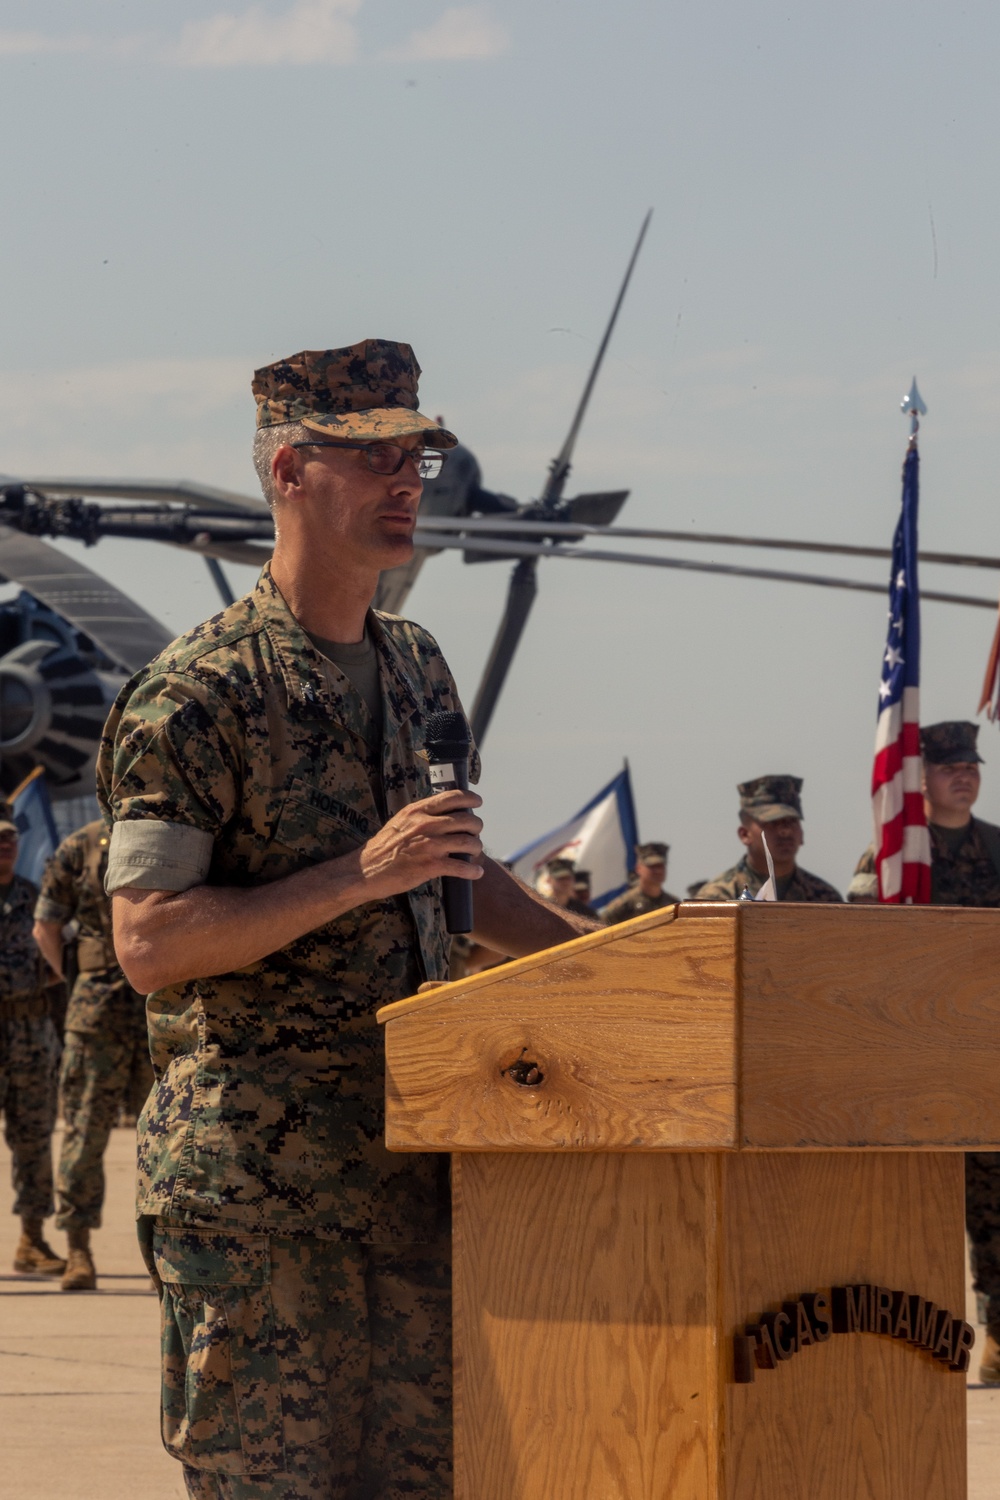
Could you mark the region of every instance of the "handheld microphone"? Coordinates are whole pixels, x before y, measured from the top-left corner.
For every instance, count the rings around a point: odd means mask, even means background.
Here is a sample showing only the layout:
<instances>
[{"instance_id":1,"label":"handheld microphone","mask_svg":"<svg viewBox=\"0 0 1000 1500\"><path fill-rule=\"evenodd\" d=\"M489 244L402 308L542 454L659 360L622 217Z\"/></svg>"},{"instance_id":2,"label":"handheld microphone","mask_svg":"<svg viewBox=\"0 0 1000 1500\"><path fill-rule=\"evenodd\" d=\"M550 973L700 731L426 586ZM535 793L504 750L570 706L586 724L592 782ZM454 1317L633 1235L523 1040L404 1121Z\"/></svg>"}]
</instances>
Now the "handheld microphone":
<instances>
[{"instance_id":1,"label":"handheld microphone","mask_svg":"<svg viewBox=\"0 0 1000 1500\"><path fill-rule=\"evenodd\" d=\"M471 734L465 716L459 712L440 712L427 717L425 747L430 765L430 776L434 793L455 789L469 790L468 770L471 745ZM473 902L472 881L446 876L441 881L447 933L452 934L468 934L473 928ZM468 862L471 856L459 854L450 857Z\"/></svg>"}]
</instances>

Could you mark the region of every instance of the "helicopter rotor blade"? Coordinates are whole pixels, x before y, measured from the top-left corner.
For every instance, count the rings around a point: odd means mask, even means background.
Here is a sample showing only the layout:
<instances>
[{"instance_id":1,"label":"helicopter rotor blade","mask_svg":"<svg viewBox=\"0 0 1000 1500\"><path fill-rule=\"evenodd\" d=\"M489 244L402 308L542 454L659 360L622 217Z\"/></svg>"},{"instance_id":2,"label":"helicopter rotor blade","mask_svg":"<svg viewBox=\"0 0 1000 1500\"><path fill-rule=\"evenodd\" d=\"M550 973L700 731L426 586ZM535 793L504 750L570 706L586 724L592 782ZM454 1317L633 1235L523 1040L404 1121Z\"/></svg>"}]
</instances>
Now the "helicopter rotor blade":
<instances>
[{"instance_id":1,"label":"helicopter rotor blade","mask_svg":"<svg viewBox=\"0 0 1000 1500\"><path fill-rule=\"evenodd\" d=\"M663 540L687 543L773 549L886 559L892 555L888 548L862 546L801 540L751 537L707 532L678 531L650 528L587 525L583 523L475 517L459 521L435 517L420 517L418 523L423 531L458 531L493 535L518 534L561 537L570 540L594 536L605 538ZM921 551L918 558L922 562L950 566L1000 569L1000 558L984 555L929 551Z\"/></svg>"},{"instance_id":2,"label":"helicopter rotor blade","mask_svg":"<svg viewBox=\"0 0 1000 1500\"><path fill-rule=\"evenodd\" d=\"M179 503L207 511L216 510L223 512L234 510L267 516L271 513L263 499L186 480L167 481L157 480L114 480L102 478L63 478L22 479L21 482L51 498L80 495L87 495L97 498Z\"/></svg>"},{"instance_id":3,"label":"helicopter rotor blade","mask_svg":"<svg viewBox=\"0 0 1000 1500\"><path fill-rule=\"evenodd\" d=\"M482 743L537 593L536 558L539 554L508 548L507 555L520 555L522 559L513 569L504 615L498 628L472 710L472 729L478 745ZM544 510L552 509L559 503L570 469L573 450L640 251L652 216L651 207L644 219L608 322L563 446L551 465L540 502ZM423 544L434 543L426 533Z\"/></svg>"},{"instance_id":4,"label":"helicopter rotor blade","mask_svg":"<svg viewBox=\"0 0 1000 1500\"><path fill-rule=\"evenodd\" d=\"M42 540L0 524L0 577L15 583L88 635L106 654L129 674L139 669L166 647L172 635L137 603L87 567Z\"/></svg>"},{"instance_id":5,"label":"helicopter rotor blade","mask_svg":"<svg viewBox=\"0 0 1000 1500\"><path fill-rule=\"evenodd\" d=\"M560 498L570 470L572 455L578 435L638 257L654 211L650 208L644 219L608 322L563 446L551 466L549 476L541 498L542 505L553 506Z\"/></svg>"},{"instance_id":6,"label":"helicopter rotor blade","mask_svg":"<svg viewBox=\"0 0 1000 1500\"><path fill-rule=\"evenodd\" d=\"M557 545L547 547L540 544L481 538L463 538L445 539L435 532L434 540L437 547L488 552L508 557L513 555L536 560L541 557L558 557L581 561L612 562L738 577L745 577L875 593L885 596L887 586L878 583L843 579L822 575L753 568L604 550L580 550ZM921 599L997 610L997 603L994 599L935 591L921 590ZM418 528L414 538L418 543L427 541Z\"/></svg>"},{"instance_id":7,"label":"helicopter rotor blade","mask_svg":"<svg viewBox=\"0 0 1000 1500\"><path fill-rule=\"evenodd\" d=\"M228 541L213 539L207 542L196 541L182 542L168 540L167 544L175 547L183 552L214 560L252 567L258 570L272 557L273 546L258 545L249 541Z\"/></svg>"},{"instance_id":8,"label":"helicopter rotor blade","mask_svg":"<svg viewBox=\"0 0 1000 1500\"><path fill-rule=\"evenodd\" d=\"M481 745L492 717L505 679L525 626L537 592L537 555L533 552L525 555L512 571L504 614L482 677L471 712L470 721L473 737L477 745Z\"/></svg>"}]
</instances>

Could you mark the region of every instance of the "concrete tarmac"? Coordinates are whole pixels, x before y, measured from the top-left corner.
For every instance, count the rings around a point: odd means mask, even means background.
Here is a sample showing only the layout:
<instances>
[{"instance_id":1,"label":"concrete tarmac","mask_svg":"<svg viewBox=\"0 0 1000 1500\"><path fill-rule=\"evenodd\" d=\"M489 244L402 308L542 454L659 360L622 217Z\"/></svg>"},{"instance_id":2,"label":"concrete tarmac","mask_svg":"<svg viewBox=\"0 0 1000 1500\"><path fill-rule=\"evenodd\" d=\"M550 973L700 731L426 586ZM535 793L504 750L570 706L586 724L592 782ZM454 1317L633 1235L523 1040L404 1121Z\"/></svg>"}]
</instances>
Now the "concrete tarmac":
<instances>
[{"instance_id":1,"label":"concrete tarmac","mask_svg":"<svg viewBox=\"0 0 1000 1500\"><path fill-rule=\"evenodd\" d=\"M91 1236L100 1281L96 1293L61 1293L58 1280L25 1278L11 1270L20 1222L11 1215L10 1160L5 1146L0 1153L0 1500L181 1500L186 1494L179 1464L165 1453L159 1437L158 1304L137 1248L134 1221L134 1131L114 1130L105 1160L107 1188L103 1227ZM66 1255L65 1235L52 1229L47 1220L46 1237L57 1254ZM59 1135L53 1139L54 1159L58 1157Z\"/></svg>"},{"instance_id":2,"label":"concrete tarmac","mask_svg":"<svg viewBox=\"0 0 1000 1500\"><path fill-rule=\"evenodd\" d=\"M133 1210L133 1132L114 1131L106 1159L108 1188L103 1227L92 1236L100 1283L96 1293L63 1294L57 1281L21 1277L11 1270L19 1225L10 1212L10 1154L0 1148L0 1500L183 1500L185 1493L179 1465L161 1447L158 1425L158 1306L136 1246ZM979 1348L974 1351L968 1400L969 1500L996 1500L1000 1492L1000 1388L986 1389L976 1384ZM53 1230L46 1234L54 1250L65 1254L65 1236ZM975 1298L969 1290L967 1317L975 1323ZM904 1500L935 1500L930 1495Z\"/></svg>"}]
</instances>

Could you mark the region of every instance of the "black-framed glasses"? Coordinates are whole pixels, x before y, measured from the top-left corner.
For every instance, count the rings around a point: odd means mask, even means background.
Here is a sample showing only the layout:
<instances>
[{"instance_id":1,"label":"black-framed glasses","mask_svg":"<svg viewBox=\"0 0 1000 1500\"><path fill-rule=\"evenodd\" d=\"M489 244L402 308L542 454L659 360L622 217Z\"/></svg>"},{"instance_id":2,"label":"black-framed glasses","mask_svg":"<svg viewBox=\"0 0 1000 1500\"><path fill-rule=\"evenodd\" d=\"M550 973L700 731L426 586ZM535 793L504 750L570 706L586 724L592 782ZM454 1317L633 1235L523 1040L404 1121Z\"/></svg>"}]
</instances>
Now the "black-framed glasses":
<instances>
[{"instance_id":1,"label":"black-framed glasses","mask_svg":"<svg viewBox=\"0 0 1000 1500\"><path fill-rule=\"evenodd\" d=\"M440 475L447 454L436 449L411 450L392 443L378 441L367 443L335 440L318 440L314 442L297 442L289 445L296 449L316 447L325 447L360 450L364 453L369 471L380 475L390 476L398 473L407 459L413 459L420 480L433 480Z\"/></svg>"}]
</instances>

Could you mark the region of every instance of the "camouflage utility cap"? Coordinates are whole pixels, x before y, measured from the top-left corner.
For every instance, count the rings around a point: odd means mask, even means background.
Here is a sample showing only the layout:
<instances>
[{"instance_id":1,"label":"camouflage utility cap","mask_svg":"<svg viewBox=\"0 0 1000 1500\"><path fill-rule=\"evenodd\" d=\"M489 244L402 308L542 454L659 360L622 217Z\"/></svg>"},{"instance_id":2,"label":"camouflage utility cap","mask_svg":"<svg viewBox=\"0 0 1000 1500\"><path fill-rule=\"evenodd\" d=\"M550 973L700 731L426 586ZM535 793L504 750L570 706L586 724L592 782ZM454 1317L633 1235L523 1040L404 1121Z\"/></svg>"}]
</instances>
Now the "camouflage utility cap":
<instances>
[{"instance_id":1,"label":"camouflage utility cap","mask_svg":"<svg viewBox=\"0 0 1000 1500\"><path fill-rule=\"evenodd\" d=\"M758 822L764 823L791 817L802 820L801 790L803 783L802 778L788 775L766 775L739 785L737 789L740 796L740 811Z\"/></svg>"},{"instance_id":2,"label":"camouflage utility cap","mask_svg":"<svg viewBox=\"0 0 1000 1500\"><path fill-rule=\"evenodd\" d=\"M562 857L556 857L548 861L545 868L551 879L575 874L575 867L572 860Z\"/></svg>"},{"instance_id":3,"label":"camouflage utility cap","mask_svg":"<svg viewBox=\"0 0 1000 1500\"><path fill-rule=\"evenodd\" d=\"M636 846L636 855L638 859L647 864L665 862L669 851L669 845L661 842L647 842Z\"/></svg>"},{"instance_id":4,"label":"camouflage utility cap","mask_svg":"<svg viewBox=\"0 0 1000 1500\"><path fill-rule=\"evenodd\" d=\"M925 761L935 764L982 763L977 747L979 726L969 721L944 721L920 729L920 740L921 752Z\"/></svg>"},{"instance_id":5,"label":"camouflage utility cap","mask_svg":"<svg viewBox=\"0 0 1000 1500\"><path fill-rule=\"evenodd\" d=\"M255 371L252 388L257 404L257 428L298 421L317 432L347 440L388 441L420 433L428 446L447 450L457 445L457 437L417 410L417 388L420 368L409 345L371 338L344 348L300 352Z\"/></svg>"}]
</instances>

